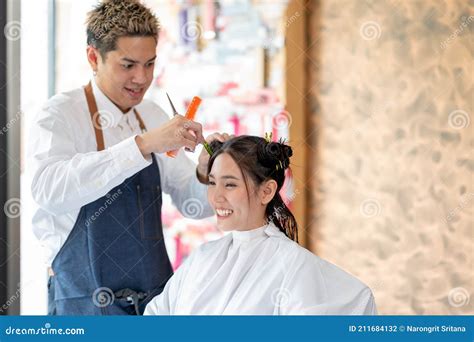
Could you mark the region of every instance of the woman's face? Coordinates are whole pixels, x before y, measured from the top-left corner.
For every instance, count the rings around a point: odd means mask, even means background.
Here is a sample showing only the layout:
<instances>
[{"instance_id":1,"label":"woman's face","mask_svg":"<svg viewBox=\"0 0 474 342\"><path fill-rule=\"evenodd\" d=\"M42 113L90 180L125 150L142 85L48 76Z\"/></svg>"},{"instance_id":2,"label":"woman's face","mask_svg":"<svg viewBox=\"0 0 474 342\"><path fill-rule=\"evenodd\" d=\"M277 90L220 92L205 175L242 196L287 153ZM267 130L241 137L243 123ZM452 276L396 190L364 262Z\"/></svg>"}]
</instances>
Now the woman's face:
<instances>
[{"instance_id":1,"label":"woman's face","mask_svg":"<svg viewBox=\"0 0 474 342\"><path fill-rule=\"evenodd\" d=\"M215 160L209 175L208 196L209 202L214 209L217 215L217 224L219 229L223 231L238 230L247 230L260 227L265 224L265 206L261 201L258 195L253 181L248 180L248 193L243 175L239 167L229 154L223 152Z\"/></svg>"}]
</instances>

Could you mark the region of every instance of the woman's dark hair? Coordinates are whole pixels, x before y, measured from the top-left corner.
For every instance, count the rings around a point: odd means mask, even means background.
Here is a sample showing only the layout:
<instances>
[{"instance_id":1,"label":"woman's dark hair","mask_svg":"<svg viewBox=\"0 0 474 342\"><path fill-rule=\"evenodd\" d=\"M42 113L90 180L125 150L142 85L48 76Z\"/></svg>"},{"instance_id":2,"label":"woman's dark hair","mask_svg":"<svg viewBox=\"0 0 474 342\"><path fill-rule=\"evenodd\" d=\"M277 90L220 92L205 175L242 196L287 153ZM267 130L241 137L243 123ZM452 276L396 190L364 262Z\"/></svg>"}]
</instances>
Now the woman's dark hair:
<instances>
[{"instance_id":1,"label":"woman's dark hair","mask_svg":"<svg viewBox=\"0 0 474 342\"><path fill-rule=\"evenodd\" d=\"M224 143L214 140L210 145L212 152L208 165L208 174L211 170L214 162L219 154L226 153L231 156L241 170L244 177L248 193L248 177L250 177L257 186L268 180L272 179L276 181L277 185L276 193L272 200L268 203L265 214L268 221L273 223L289 238L298 242L297 225L296 221L293 215L282 199L279 193L285 181L285 170L289 167L292 150L290 146L286 145L282 142L268 142L262 137L243 135L229 140Z\"/></svg>"}]
</instances>

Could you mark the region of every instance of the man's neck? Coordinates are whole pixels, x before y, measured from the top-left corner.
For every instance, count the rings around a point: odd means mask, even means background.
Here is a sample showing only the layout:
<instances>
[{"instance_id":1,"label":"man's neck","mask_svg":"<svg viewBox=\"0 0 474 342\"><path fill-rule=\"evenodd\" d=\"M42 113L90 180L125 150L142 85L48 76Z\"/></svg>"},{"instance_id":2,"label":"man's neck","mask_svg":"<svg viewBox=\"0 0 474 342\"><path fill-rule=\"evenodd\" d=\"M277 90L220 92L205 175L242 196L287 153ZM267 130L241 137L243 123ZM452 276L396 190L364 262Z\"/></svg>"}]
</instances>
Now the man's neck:
<instances>
[{"instance_id":1,"label":"man's neck","mask_svg":"<svg viewBox=\"0 0 474 342\"><path fill-rule=\"evenodd\" d=\"M107 94L104 90L104 88L100 85L100 81L99 83L96 76L94 79L95 83L101 92L106 96L108 100L114 104L123 114L127 113L130 111L131 107L125 109L121 107L112 100Z\"/></svg>"}]
</instances>

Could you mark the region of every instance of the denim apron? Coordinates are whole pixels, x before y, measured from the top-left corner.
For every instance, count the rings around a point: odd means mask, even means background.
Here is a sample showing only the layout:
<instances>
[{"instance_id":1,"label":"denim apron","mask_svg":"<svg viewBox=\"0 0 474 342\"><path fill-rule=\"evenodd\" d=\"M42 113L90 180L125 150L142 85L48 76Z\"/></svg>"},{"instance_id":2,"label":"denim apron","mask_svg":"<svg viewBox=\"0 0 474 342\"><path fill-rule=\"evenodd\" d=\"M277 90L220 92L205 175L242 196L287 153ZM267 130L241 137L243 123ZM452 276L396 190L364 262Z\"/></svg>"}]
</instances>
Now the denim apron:
<instances>
[{"instance_id":1,"label":"denim apron","mask_svg":"<svg viewBox=\"0 0 474 342\"><path fill-rule=\"evenodd\" d=\"M155 296L161 293L166 283L173 273L164 242L161 215L162 200L159 168L154 154L151 154L152 164L129 178L111 190L104 196L82 207L74 226L66 241L53 261L52 268L54 275L50 279L49 291L50 301L49 313L59 315L136 315L143 314L146 304ZM105 148L100 122L100 118L90 83L84 88L94 128L99 152ZM134 111L142 131L146 128L140 115Z\"/></svg>"}]
</instances>

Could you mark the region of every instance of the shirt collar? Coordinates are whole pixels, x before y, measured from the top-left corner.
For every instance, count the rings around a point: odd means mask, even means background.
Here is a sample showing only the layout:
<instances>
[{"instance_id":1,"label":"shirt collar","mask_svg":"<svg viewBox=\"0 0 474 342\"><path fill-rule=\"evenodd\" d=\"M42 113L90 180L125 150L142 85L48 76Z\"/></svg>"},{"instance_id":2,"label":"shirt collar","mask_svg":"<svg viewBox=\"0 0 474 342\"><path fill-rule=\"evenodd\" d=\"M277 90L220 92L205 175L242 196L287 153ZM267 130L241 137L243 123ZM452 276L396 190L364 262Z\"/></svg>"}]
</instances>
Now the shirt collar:
<instances>
[{"instance_id":1,"label":"shirt collar","mask_svg":"<svg viewBox=\"0 0 474 342\"><path fill-rule=\"evenodd\" d=\"M94 78L92 78L91 83L98 110L104 123L104 128L111 127L116 127L123 121L133 113L133 107L127 113L123 113L100 89L96 83Z\"/></svg>"},{"instance_id":2,"label":"shirt collar","mask_svg":"<svg viewBox=\"0 0 474 342\"><path fill-rule=\"evenodd\" d=\"M233 230L231 233L234 241L243 242L249 241L257 238L266 236L267 234L267 230L270 226L270 224L265 224L265 225L254 229L242 231L237 230Z\"/></svg>"}]
</instances>

